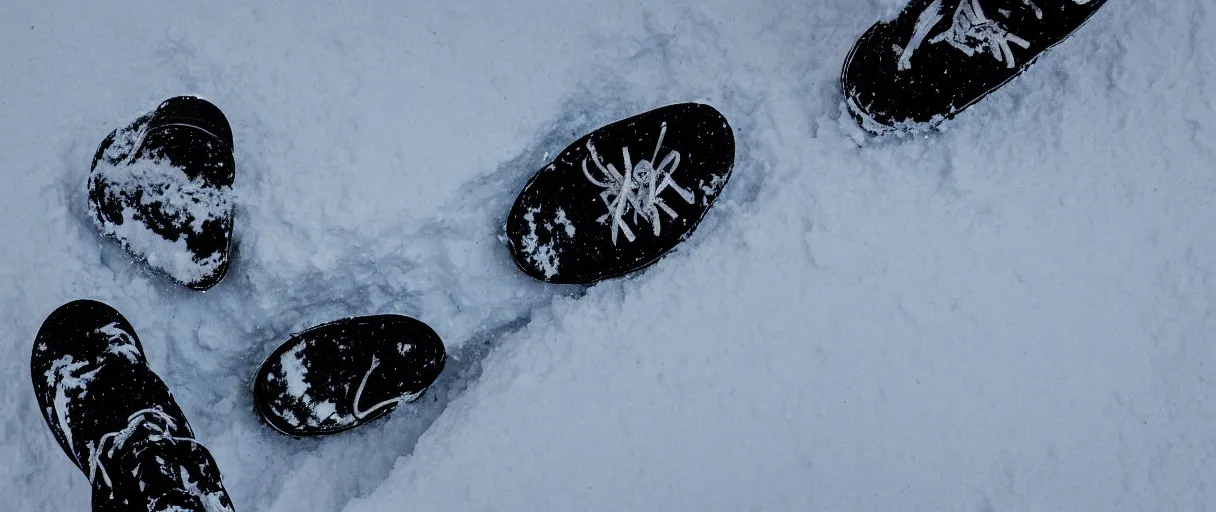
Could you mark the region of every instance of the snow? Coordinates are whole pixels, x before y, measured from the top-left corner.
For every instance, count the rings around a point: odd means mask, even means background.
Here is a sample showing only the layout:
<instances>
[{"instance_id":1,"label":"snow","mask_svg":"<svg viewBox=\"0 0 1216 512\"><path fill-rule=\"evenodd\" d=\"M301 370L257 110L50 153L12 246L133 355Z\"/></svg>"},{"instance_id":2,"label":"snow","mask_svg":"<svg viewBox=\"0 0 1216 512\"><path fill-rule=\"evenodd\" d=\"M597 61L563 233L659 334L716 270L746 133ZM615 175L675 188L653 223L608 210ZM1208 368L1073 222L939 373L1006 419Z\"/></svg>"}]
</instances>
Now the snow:
<instances>
[{"instance_id":1,"label":"snow","mask_svg":"<svg viewBox=\"0 0 1216 512\"><path fill-rule=\"evenodd\" d=\"M69 355L52 362L51 366L43 376L47 382L47 387L55 389L52 400L53 416L48 409L46 417L55 417L58 427L62 431L68 447L74 449L70 415L72 402L88 394L88 385L96 376L98 369L86 372L79 372L89 366L89 361L76 361Z\"/></svg>"},{"instance_id":2,"label":"snow","mask_svg":"<svg viewBox=\"0 0 1216 512\"><path fill-rule=\"evenodd\" d=\"M286 381L286 392L293 396L308 397L308 383L306 379L308 368L300 354L307 345L302 343L281 355L278 367L281 369L281 375L277 372L271 374L268 378L275 379L281 378Z\"/></svg>"},{"instance_id":3,"label":"snow","mask_svg":"<svg viewBox=\"0 0 1216 512\"><path fill-rule=\"evenodd\" d=\"M540 207L528 208L523 217L528 225L528 233L520 238L523 253L534 267L544 272L546 278L550 278L558 273L560 266L560 257L559 250L555 248L556 238L550 238L550 243L540 244L537 229L538 222L543 225L550 232L556 234L555 224L563 224L565 216L563 211L559 209L555 214L552 222L539 220L537 214L542 212ZM567 228L562 230L569 236L571 229Z\"/></svg>"},{"instance_id":4,"label":"snow","mask_svg":"<svg viewBox=\"0 0 1216 512\"><path fill-rule=\"evenodd\" d=\"M174 166L166 159L141 159L112 166L104 160L99 161L91 177L90 187L97 182L106 183L106 198L116 204L122 204L122 224L101 222L96 205L89 203L90 214L101 233L115 237L152 266L164 270L175 279L185 283L196 283L215 275L225 260L220 252L199 260L188 248L185 237L170 241L149 228L141 212L152 210L159 212L170 222L174 232L202 234L206 222L220 222L232 214L234 205L230 187L215 187L204 183L202 179L191 180L183 169Z\"/></svg>"},{"instance_id":5,"label":"snow","mask_svg":"<svg viewBox=\"0 0 1216 512\"><path fill-rule=\"evenodd\" d=\"M12 0L0 9L0 196L0 346L15 356L0 361L0 492L11 510L86 510L90 484L49 435L31 391L28 358L40 322L59 305L79 297L101 300L121 311L137 330L152 368L166 380L201 441L214 455L238 511L511 510L1199 510L1216 508L1216 471L1213 316L1216 120L1216 12L1210 0L1110 1L1089 24L1012 83L934 132L909 138L867 139L844 112L837 81L847 49L871 23L898 10L897 0L599 2L293 3L168 1L122 8ZM705 102L720 110L736 129L738 161L729 183L695 234L651 269L589 288L540 284L518 272L498 236L515 195L549 157L597 126L683 100ZM96 230L86 212L85 184L95 147L109 131L176 94L199 94L220 106L233 124L237 160L235 250L227 278L203 294L152 272ZM372 424L328 438L292 440L258 423L250 399L250 382L263 359L293 333L338 318L384 313L406 314L431 324L448 346L448 365L432 391Z\"/></svg>"},{"instance_id":6,"label":"snow","mask_svg":"<svg viewBox=\"0 0 1216 512\"><path fill-rule=\"evenodd\" d=\"M312 396L312 390L308 379L309 365L302 353L304 349L310 346L313 342L299 343L293 348L282 353L275 362L270 363L267 375L269 381L285 381L285 387L269 405L270 409L292 427L346 426L355 422L357 418L348 414L338 414L337 405L331 401ZM309 412L309 417L300 418L294 413L299 407Z\"/></svg>"},{"instance_id":7,"label":"snow","mask_svg":"<svg viewBox=\"0 0 1216 512\"><path fill-rule=\"evenodd\" d=\"M566 212L561 208L557 208L553 224L560 227L567 237L572 238L576 235L576 231L573 225L567 216Z\"/></svg>"}]
</instances>

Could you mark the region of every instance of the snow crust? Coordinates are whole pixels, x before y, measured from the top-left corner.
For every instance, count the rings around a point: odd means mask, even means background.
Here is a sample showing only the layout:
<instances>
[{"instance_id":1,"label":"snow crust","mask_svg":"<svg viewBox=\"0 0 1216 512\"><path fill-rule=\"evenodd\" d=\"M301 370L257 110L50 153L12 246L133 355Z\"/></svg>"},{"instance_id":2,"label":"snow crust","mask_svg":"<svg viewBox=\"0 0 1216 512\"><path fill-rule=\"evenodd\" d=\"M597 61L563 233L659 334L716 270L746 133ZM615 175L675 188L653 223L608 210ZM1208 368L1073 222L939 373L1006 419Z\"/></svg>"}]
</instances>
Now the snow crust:
<instances>
[{"instance_id":1,"label":"snow crust","mask_svg":"<svg viewBox=\"0 0 1216 512\"><path fill-rule=\"evenodd\" d=\"M837 78L851 44L873 22L898 10L895 0L602 2L570 1L383 3L158 2L118 8L12 0L0 7L0 46L0 81L0 347L13 356L0 360L0 493L13 511L87 510L89 482L57 446L36 407L27 358L40 323L57 306L79 297L106 301L132 321L152 368L163 377L218 464L237 511L516 510L1199 510L1216 508L1214 289L1216 162L1216 11L1209 0L1111 1L1079 33L1042 58L1023 76L933 133L883 140L867 139L844 113ZM739 156L732 179L696 233L649 271L588 288L538 284L517 271L498 236L516 193L551 156L597 126L681 100L709 102L735 126ZM87 214L85 185L93 152L108 131L175 94L199 94L222 108L233 125L236 153L236 247L227 278L204 294L152 273L96 230ZM261 361L294 332L341 317L401 313L427 321L448 344L448 366L431 391L379 421L336 436L293 441L256 420L249 385Z\"/></svg>"}]
</instances>

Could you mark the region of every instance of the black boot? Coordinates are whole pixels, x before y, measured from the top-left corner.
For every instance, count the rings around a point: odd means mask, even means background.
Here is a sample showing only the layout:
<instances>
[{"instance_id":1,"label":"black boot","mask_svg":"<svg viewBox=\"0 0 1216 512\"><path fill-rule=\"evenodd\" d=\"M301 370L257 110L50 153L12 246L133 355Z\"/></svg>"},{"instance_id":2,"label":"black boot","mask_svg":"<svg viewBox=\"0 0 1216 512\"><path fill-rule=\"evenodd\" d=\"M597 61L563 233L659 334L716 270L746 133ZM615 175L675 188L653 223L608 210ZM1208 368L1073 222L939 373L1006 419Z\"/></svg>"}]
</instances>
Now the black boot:
<instances>
[{"instance_id":1,"label":"black boot","mask_svg":"<svg viewBox=\"0 0 1216 512\"><path fill-rule=\"evenodd\" d=\"M127 127L112 132L100 145L93 160L88 185L90 210L103 234L116 238L128 251L192 289L205 290L219 282L227 272L231 242L234 207L231 189L235 176L232 133L227 120L219 109L207 101L195 97L181 96L164 101L152 112L139 118Z\"/></svg>"},{"instance_id":2,"label":"black boot","mask_svg":"<svg viewBox=\"0 0 1216 512\"><path fill-rule=\"evenodd\" d=\"M1024 71L1035 59L1078 29L1107 0L912 0L894 21L873 25L857 42L846 59L841 80L849 111L866 130L878 134L894 131L920 131L951 118Z\"/></svg>"},{"instance_id":3,"label":"black boot","mask_svg":"<svg viewBox=\"0 0 1216 512\"><path fill-rule=\"evenodd\" d=\"M232 510L232 505L222 485L216 465L206 448L197 442L187 420L161 379L149 369L141 344L130 324L114 309L100 302L81 300L63 305L47 317L35 340L31 363L33 386L42 414L62 449L92 482L94 511L140 511L181 510L215 512Z\"/></svg>"},{"instance_id":4,"label":"black boot","mask_svg":"<svg viewBox=\"0 0 1216 512\"><path fill-rule=\"evenodd\" d=\"M262 365L254 381L254 401L258 411L265 422L279 432L298 437L332 434L357 427L387 414L399 404L416 400L433 384L444 368L446 357L444 345L438 335L422 321L399 315L377 315L343 319L308 329L293 336L273 352Z\"/></svg>"},{"instance_id":5,"label":"black boot","mask_svg":"<svg viewBox=\"0 0 1216 512\"><path fill-rule=\"evenodd\" d=\"M534 174L520 193L508 215L505 228L506 241L517 267L537 280L563 284L587 284L624 275L648 267L692 234L729 181L735 161L735 143L733 130L721 112L706 104L684 103L662 107L600 127L574 142Z\"/></svg>"}]
</instances>

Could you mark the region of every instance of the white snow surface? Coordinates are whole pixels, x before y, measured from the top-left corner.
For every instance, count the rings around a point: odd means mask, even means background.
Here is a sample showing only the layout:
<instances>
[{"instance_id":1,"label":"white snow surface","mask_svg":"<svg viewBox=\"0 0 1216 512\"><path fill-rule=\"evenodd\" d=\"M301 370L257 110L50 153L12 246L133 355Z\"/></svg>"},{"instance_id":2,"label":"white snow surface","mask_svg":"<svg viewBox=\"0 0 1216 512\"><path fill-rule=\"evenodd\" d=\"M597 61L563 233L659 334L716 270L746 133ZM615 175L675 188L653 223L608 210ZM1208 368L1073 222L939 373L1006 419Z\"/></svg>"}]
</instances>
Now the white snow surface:
<instances>
[{"instance_id":1,"label":"white snow surface","mask_svg":"<svg viewBox=\"0 0 1216 512\"><path fill-rule=\"evenodd\" d=\"M933 133L908 139L869 140L843 115L837 77L850 46L871 23L894 12L892 0L393 2L150 2L130 5L6 0L0 8L0 229L0 380L0 493L9 511L87 510L89 482L56 445L36 406L27 357L42 319L65 301L88 297L112 304L135 325L153 369L163 377L219 466L237 511L613 510L1199 510L1216 508L1215 314L1216 219L1216 6L1211 0L1111 1L1086 26L1015 81ZM646 272L586 288L538 284L518 271L498 236L516 192L554 154L593 128L664 104L707 101L725 114L738 136L737 167L723 194L693 237ZM225 110L236 138L236 248L226 280L203 294L150 272L97 232L86 214L85 184L92 154L105 134L176 94L201 94ZM294 332L348 315L403 313L428 322L448 344L449 365L430 393L377 422L327 439L292 440L258 423L250 399L250 382L261 360Z\"/></svg>"}]
</instances>

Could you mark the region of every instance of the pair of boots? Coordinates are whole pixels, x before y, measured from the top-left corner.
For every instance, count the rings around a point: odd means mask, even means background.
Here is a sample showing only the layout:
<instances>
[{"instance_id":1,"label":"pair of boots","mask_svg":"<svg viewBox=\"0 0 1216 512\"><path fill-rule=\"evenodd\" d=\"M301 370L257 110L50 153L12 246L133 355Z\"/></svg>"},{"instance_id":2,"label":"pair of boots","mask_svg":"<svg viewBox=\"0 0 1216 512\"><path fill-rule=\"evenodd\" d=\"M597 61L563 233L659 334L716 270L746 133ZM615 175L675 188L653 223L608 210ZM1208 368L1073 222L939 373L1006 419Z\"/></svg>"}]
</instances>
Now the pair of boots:
<instances>
[{"instance_id":1,"label":"pair of boots","mask_svg":"<svg viewBox=\"0 0 1216 512\"><path fill-rule=\"evenodd\" d=\"M61 306L48 316L35 339L31 362L33 386L41 413L64 452L91 480L94 511L232 511L232 507L210 452L196 440L189 423L162 380L149 367L141 343L132 326L119 312L102 302L79 300ZM400 403L415 400L433 383L444 367L445 353L439 337L424 323L397 314L346 319L312 328L293 336L265 361L254 382L254 401L263 420L276 430L295 437L329 434L351 429L385 415Z\"/></svg>"},{"instance_id":2,"label":"pair of boots","mask_svg":"<svg viewBox=\"0 0 1216 512\"><path fill-rule=\"evenodd\" d=\"M195 437L186 418L162 380L149 368L139 339L130 323L114 308L96 301L78 300L61 306L48 316L36 337L31 358L31 376L40 411L59 445L91 482L94 511L232 511L232 505L211 454ZM94 155L88 183L89 209L103 235L117 239L128 251L192 289L205 291L221 281L228 269L233 219L231 189L235 176L232 131L220 109L197 97L180 96L164 101L153 111L108 134ZM296 437L330 434L347 430L384 416L399 404L417 399L439 376L447 358L440 336L419 320L399 315L377 315L336 320L295 334L268 357L254 379L253 400L262 421L279 432Z\"/></svg>"},{"instance_id":3,"label":"pair of boots","mask_svg":"<svg viewBox=\"0 0 1216 512\"><path fill-rule=\"evenodd\" d=\"M36 337L31 358L32 381L40 411L59 445L91 482L93 511L233 511L212 455L196 439L187 419L162 380L149 368L141 342L129 322L114 308L96 301L79 300L61 306L47 317ZM102 233L119 239L127 249L191 288L204 291L220 281L228 268L233 211L230 189L235 176L230 125L216 107L197 98L181 97L165 101L158 109L107 135L93 158L89 180L89 209Z\"/></svg>"}]
</instances>

